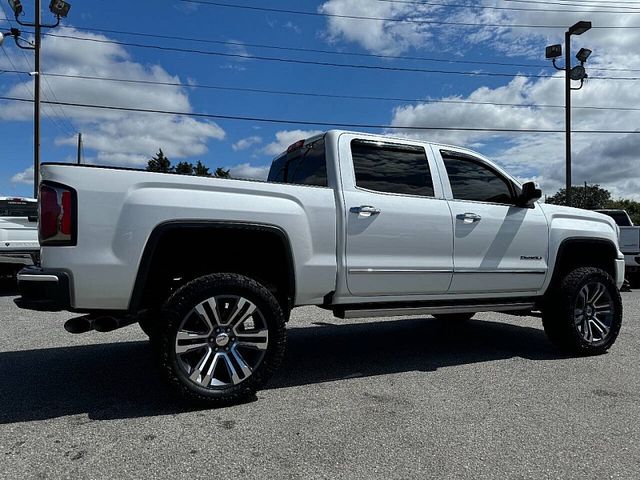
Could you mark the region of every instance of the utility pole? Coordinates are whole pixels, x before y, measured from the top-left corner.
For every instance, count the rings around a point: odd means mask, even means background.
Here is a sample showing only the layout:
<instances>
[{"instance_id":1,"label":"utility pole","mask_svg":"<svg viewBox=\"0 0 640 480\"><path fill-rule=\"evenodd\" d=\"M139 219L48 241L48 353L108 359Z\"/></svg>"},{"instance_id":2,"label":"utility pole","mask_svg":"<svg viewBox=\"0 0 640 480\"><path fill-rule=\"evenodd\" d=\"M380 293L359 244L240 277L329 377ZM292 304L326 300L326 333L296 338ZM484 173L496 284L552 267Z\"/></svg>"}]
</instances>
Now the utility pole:
<instances>
[{"instance_id":1,"label":"utility pole","mask_svg":"<svg viewBox=\"0 0 640 480\"><path fill-rule=\"evenodd\" d=\"M565 183L566 201L568 206L572 205L571 191L572 183L572 173L571 164L572 160L571 139L571 90L570 67L571 63L570 46L571 34L568 30L565 34L565 120L565 134L566 138L565 145L565 171Z\"/></svg>"},{"instance_id":2,"label":"utility pole","mask_svg":"<svg viewBox=\"0 0 640 480\"><path fill-rule=\"evenodd\" d=\"M24 22L19 18L23 13L23 8L20 0L9 0L9 4L14 13L15 19L19 25L34 28L34 33L35 39L33 44L26 42L30 46L24 46L19 43L20 31L16 29L12 29L12 34L18 47L27 50L34 50L34 65L35 71L33 72L34 80L34 163L33 167L34 171L34 198L38 197L40 159L40 80L41 82L40 73L41 28L54 28L59 25L61 17L66 17L71 7L65 0L52 0L49 7L50 11L56 16L56 22L52 24L47 24L43 25L41 21L41 0L34 0L35 6L35 11L34 22Z\"/></svg>"},{"instance_id":3,"label":"utility pole","mask_svg":"<svg viewBox=\"0 0 640 480\"><path fill-rule=\"evenodd\" d=\"M79 166L82 162L82 133L78 133L77 153L77 163Z\"/></svg>"},{"instance_id":4,"label":"utility pole","mask_svg":"<svg viewBox=\"0 0 640 480\"><path fill-rule=\"evenodd\" d=\"M41 0L35 0L35 23L34 27L35 39L35 58L34 63L35 67L34 78L34 198L38 198L40 158L40 59L41 37Z\"/></svg>"}]
</instances>

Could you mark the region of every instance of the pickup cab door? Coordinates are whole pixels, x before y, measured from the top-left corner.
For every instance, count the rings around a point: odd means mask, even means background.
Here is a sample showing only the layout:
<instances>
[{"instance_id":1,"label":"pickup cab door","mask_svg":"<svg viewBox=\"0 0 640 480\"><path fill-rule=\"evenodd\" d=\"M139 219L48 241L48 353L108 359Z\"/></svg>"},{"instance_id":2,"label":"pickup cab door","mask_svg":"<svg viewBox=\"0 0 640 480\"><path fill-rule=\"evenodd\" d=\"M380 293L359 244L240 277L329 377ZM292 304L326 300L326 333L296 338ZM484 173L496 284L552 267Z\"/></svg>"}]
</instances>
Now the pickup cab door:
<instances>
[{"instance_id":1,"label":"pickup cab door","mask_svg":"<svg viewBox=\"0 0 640 480\"><path fill-rule=\"evenodd\" d=\"M442 181L446 186L454 227L454 275L449 293L483 293L516 292L530 293L542 288L547 272L547 266L549 238L547 220L539 205L535 204L532 208L515 206L520 187L484 160L465 153L441 149L435 153L439 154L448 177Z\"/></svg>"},{"instance_id":2,"label":"pickup cab door","mask_svg":"<svg viewBox=\"0 0 640 480\"><path fill-rule=\"evenodd\" d=\"M352 296L377 296L386 295L399 296L442 293L447 291L452 278L453 264L452 248L453 234L451 215L440 184L435 162L428 147L398 141L382 142L342 133L339 143L341 176L343 184L343 216L346 234L345 251L347 288Z\"/></svg>"}]
</instances>

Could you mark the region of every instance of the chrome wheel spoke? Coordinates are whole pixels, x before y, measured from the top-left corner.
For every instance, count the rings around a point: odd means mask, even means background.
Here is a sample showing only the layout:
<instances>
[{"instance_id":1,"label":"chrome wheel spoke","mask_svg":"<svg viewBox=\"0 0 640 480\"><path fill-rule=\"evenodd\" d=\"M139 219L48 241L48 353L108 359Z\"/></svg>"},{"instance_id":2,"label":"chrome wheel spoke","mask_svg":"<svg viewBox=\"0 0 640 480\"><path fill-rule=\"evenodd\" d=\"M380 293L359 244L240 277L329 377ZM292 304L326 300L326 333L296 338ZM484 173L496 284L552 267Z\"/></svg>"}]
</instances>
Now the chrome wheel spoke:
<instances>
[{"instance_id":1,"label":"chrome wheel spoke","mask_svg":"<svg viewBox=\"0 0 640 480\"><path fill-rule=\"evenodd\" d=\"M252 348L260 350L266 350L268 343L268 329L264 329L260 330L255 330L240 332L234 331L238 339L238 345L240 346Z\"/></svg>"},{"instance_id":2,"label":"chrome wheel spoke","mask_svg":"<svg viewBox=\"0 0 640 480\"><path fill-rule=\"evenodd\" d=\"M240 383L241 380L228 354L224 353L226 354L222 354L222 359L223 357L228 372L232 383L235 385L239 383Z\"/></svg>"},{"instance_id":3,"label":"chrome wheel spoke","mask_svg":"<svg viewBox=\"0 0 640 480\"><path fill-rule=\"evenodd\" d=\"M202 383L203 378L203 370L205 365L211 356L212 350L208 347L207 351L200 360L191 373L189 378L193 381L197 383Z\"/></svg>"},{"instance_id":4,"label":"chrome wheel spoke","mask_svg":"<svg viewBox=\"0 0 640 480\"><path fill-rule=\"evenodd\" d=\"M237 303L234 311L228 318L225 324L226 326L230 326L234 328L239 325L240 325L250 317L256 311L257 307L252 303L244 298L240 298Z\"/></svg>"},{"instance_id":5,"label":"chrome wheel spoke","mask_svg":"<svg viewBox=\"0 0 640 480\"><path fill-rule=\"evenodd\" d=\"M208 347L208 335L202 334L186 331L179 331L176 338L176 353L181 354L201 348Z\"/></svg>"},{"instance_id":6,"label":"chrome wheel spoke","mask_svg":"<svg viewBox=\"0 0 640 480\"><path fill-rule=\"evenodd\" d=\"M597 283L596 286L595 290L593 293L592 297L588 299L588 303L593 304L597 303L597 301L601 298L604 293L606 289L605 286L600 283Z\"/></svg>"},{"instance_id":7,"label":"chrome wheel spoke","mask_svg":"<svg viewBox=\"0 0 640 480\"><path fill-rule=\"evenodd\" d=\"M199 316L206 324L208 329L207 334L210 335L213 331L215 327L220 326L221 323L216 301L215 298L211 298L196 306L195 309ZM212 313L213 319L209 314L204 306L206 303Z\"/></svg>"},{"instance_id":8,"label":"chrome wheel spoke","mask_svg":"<svg viewBox=\"0 0 640 480\"><path fill-rule=\"evenodd\" d=\"M608 327L601 321L596 317L598 316L594 316L593 318L592 316L591 322L596 328L600 333L600 335L601 339L605 338L608 335L609 331L609 327Z\"/></svg>"},{"instance_id":9,"label":"chrome wheel spoke","mask_svg":"<svg viewBox=\"0 0 640 480\"><path fill-rule=\"evenodd\" d=\"M235 346L231 349L231 353L239 366L245 378L251 375L253 369L251 369Z\"/></svg>"}]
</instances>

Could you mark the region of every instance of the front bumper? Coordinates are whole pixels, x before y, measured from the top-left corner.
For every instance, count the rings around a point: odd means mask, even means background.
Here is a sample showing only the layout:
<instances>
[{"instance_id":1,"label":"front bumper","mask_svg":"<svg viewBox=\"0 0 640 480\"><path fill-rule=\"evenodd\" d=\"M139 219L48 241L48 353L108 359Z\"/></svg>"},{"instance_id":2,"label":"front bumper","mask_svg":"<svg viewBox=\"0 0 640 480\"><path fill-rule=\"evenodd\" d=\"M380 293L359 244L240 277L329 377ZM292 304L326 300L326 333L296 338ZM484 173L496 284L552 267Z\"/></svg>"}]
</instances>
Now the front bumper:
<instances>
[{"instance_id":1,"label":"front bumper","mask_svg":"<svg viewBox=\"0 0 640 480\"><path fill-rule=\"evenodd\" d=\"M615 262L615 267L616 275L615 279L617 287L619 290L621 288L624 282L625 272L625 262L624 258L620 259L616 259Z\"/></svg>"},{"instance_id":2,"label":"front bumper","mask_svg":"<svg viewBox=\"0 0 640 480\"><path fill-rule=\"evenodd\" d=\"M55 270L51 270L34 267L26 267L19 272L17 276L17 280L20 297L14 301L20 308L43 311L55 311L68 310L71 308L70 301L70 285L68 273Z\"/></svg>"}]
</instances>

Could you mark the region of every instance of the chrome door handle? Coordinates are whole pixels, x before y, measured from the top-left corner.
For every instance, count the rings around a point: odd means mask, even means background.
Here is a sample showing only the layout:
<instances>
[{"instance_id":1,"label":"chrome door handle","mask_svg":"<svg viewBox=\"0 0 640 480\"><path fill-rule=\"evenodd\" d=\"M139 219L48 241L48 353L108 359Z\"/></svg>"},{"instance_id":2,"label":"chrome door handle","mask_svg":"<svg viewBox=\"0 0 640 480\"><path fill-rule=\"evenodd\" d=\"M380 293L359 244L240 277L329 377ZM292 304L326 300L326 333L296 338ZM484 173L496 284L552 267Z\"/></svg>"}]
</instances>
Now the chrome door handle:
<instances>
[{"instance_id":1,"label":"chrome door handle","mask_svg":"<svg viewBox=\"0 0 640 480\"><path fill-rule=\"evenodd\" d=\"M463 213L465 214L460 214L456 215L456 218L463 221L463 222L468 224L480 221L481 220L481 216L477 214L473 213Z\"/></svg>"},{"instance_id":2,"label":"chrome door handle","mask_svg":"<svg viewBox=\"0 0 640 480\"><path fill-rule=\"evenodd\" d=\"M363 205L364 206L352 207L350 208L350 212L358 214L359 216L368 217L375 215L378 215L381 211L373 206Z\"/></svg>"}]
</instances>

